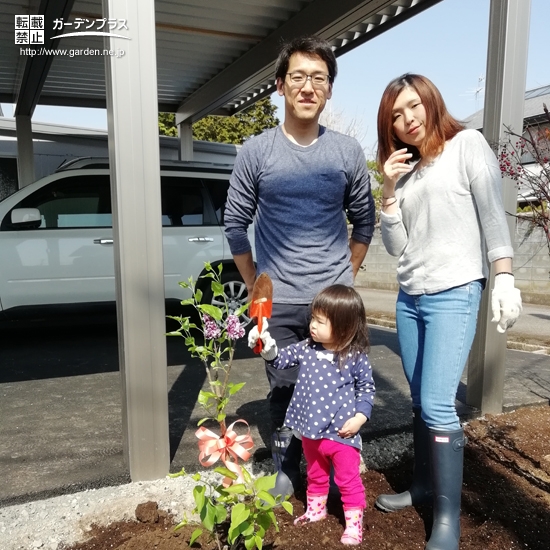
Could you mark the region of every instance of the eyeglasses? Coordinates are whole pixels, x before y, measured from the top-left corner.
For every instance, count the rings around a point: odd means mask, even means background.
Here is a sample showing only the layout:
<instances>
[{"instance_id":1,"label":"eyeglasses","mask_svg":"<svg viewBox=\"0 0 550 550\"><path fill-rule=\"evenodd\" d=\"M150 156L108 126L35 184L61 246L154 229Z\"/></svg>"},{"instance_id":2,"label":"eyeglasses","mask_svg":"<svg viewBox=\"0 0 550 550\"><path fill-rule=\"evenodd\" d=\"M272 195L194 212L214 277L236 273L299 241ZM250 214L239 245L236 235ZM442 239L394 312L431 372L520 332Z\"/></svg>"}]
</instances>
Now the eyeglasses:
<instances>
[{"instance_id":1,"label":"eyeglasses","mask_svg":"<svg viewBox=\"0 0 550 550\"><path fill-rule=\"evenodd\" d=\"M300 72L286 73L288 74L291 84L298 86L303 86L306 84L307 80L311 81L313 87L319 87L325 85L329 80L329 75L321 73L307 74Z\"/></svg>"}]
</instances>

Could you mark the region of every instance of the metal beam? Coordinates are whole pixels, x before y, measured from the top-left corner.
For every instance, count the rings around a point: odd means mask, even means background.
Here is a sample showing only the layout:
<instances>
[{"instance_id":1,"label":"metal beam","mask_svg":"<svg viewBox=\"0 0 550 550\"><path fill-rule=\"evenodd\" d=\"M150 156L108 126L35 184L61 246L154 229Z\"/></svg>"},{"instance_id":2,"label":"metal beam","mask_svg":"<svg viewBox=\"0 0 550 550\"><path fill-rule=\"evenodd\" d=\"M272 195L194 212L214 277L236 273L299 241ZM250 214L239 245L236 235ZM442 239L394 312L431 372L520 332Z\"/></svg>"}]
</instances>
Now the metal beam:
<instances>
[{"instance_id":1,"label":"metal beam","mask_svg":"<svg viewBox=\"0 0 550 550\"><path fill-rule=\"evenodd\" d=\"M103 0L105 17L125 17L129 24L131 40L125 41L126 56L118 58L106 55L106 79L114 245L117 312L119 343L119 360L122 379L123 417L123 449L133 481L161 478L169 472L169 447L167 367L161 212L160 173L157 99L157 79L154 0ZM118 39L110 37L106 39L106 49L116 49Z\"/></svg>"},{"instance_id":2,"label":"metal beam","mask_svg":"<svg viewBox=\"0 0 550 550\"><path fill-rule=\"evenodd\" d=\"M503 138L507 126L521 135L523 126L523 115L527 66L530 12L531 0L491 0L486 85L484 107L483 133L489 143L496 148ZM491 323L490 292L494 285L494 274L492 268L490 277L482 298L478 321L478 326L468 365L467 404L481 410L484 413L502 413L506 346L506 336L498 333L494 323ZM509 213L508 224L512 240L515 232L515 217L517 202L517 190L514 182L508 178L503 178L503 195L505 211Z\"/></svg>"},{"instance_id":3,"label":"metal beam","mask_svg":"<svg viewBox=\"0 0 550 550\"><path fill-rule=\"evenodd\" d=\"M266 83L274 80L274 69L281 42L296 36L308 34L317 34L330 41L336 39L346 31L395 3L395 0L343 0L336 2L332 0L315 0L257 45L242 56L194 93L181 104L176 114L176 124L186 121L195 121L227 104L246 91L261 87L264 96ZM425 8L434 4L434 0L424 1L415 2ZM257 95L255 101L263 96Z\"/></svg>"},{"instance_id":4,"label":"metal beam","mask_svg":"<svg viewBox=\"0 0 550 550\"><path fill-rule=\"evenodd\" d=\"M16 98L15 115L32 116L54 58L54 55L40 55L40 47L28 46L35 51L35 55L26 57L22 80ZM54 19L68 19L75 0L41 0L37 15L44 15L44 48L57 48L60 39L50 40L58 31L54 30Z\"/></svg>"}]
</instances>

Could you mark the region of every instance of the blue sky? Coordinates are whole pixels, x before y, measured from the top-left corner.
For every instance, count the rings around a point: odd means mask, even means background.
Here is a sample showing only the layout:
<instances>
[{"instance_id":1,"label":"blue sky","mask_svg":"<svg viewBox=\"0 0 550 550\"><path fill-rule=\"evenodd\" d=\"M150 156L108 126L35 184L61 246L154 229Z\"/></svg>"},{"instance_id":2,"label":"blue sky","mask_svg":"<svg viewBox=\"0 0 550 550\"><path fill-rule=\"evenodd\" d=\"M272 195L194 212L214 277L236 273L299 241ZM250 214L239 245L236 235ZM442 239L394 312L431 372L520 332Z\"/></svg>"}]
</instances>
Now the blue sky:
<instances>
[{"instance_id":1,"label":"blue sky","mask_svg":"<svg viewBox=\"0 0 550 550\"><path fill-rule=\"evenodd\" d=\"M335 83L330 108L349 121L354 119L363 128L361 141L369 157L376 143L376 114L381 94L389 81L406 72L417 72L430 78L440 89L451 113L458 118L464 118L483 107L483 94L474 95L474 91L480 86L478 78L485 77L490 0L445 0L404 23L338 58L339 73ZM526 90L550 84L550 67L548 63L550 7L550 0L531 0L531 20L528 68ZM93 128L107 128L105 110L37 106L32 120L38 122L51 122ZM272 98L279 108L278 117L283 120L282 100L275 93ZM11 105L2 105L5 116L13 116Z\"/></svg>"}]
</instances>

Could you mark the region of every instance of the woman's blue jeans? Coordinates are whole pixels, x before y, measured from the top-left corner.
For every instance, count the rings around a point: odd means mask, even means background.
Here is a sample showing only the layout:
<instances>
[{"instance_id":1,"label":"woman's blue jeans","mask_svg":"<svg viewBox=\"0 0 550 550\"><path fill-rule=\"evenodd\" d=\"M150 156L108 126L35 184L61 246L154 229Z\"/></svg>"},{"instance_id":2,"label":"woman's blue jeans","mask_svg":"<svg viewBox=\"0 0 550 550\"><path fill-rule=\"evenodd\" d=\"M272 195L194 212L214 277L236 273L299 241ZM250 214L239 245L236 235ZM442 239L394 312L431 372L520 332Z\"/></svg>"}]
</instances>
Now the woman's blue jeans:
<instances>
[{"instance_id":1,"label":"woman's blue jeans","mask_svg":"<svg viewBox=\"0 0 550 550\"><path fill-rule=\"evenodd\" d=\"M455 405L455 399L459 382L471 348L476 329L477 318L483 286L480 281L474 281L467 284L434 294L410 295L400 290L398 295L396 309L397 332L399 341L404 372L410 386L413 407L421 410L423 419L429 428L450 431L461 428Z\"/></svg>"}]
</instances>

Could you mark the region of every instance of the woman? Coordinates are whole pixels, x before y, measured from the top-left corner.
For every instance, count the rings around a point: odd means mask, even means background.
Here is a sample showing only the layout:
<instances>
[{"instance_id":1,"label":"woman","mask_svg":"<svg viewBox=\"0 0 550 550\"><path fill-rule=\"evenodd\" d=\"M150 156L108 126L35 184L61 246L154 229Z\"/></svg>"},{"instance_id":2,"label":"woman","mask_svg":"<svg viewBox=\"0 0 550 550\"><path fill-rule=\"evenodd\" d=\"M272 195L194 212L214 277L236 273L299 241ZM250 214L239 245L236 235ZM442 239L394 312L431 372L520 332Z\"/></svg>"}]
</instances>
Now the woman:
<instances>
[{"instance_id":1,"label":"woman","mask_svg":"<svg viewBox=\"0 0 550 550\"><path fill-rule=\"evenodd\" d=\"M501 333L514 324L522 308L519 290L514 287L514 277L511 272L513 252L501 197L501 176L496 157L481 134L474 130L467 130L449 114L440 93L431 81L420 75L406 74L390 82L383 94L378 113L378 165L384 176L381 220L382 238L387 251L398 258L397 279L400 287L396 308L397 328L403 366L412 396L415 463L413 481L409 490L398 495L380 495L375 504L381 510L391 512L433 500L434 510L432 531L426 550L457 550L460 536L460 502L462 483L464 437L455 406L456 392L474 337L481 294L488 276L487 257L496 274L492 300L493 319Z\"/></svg>"}]
</instances>

